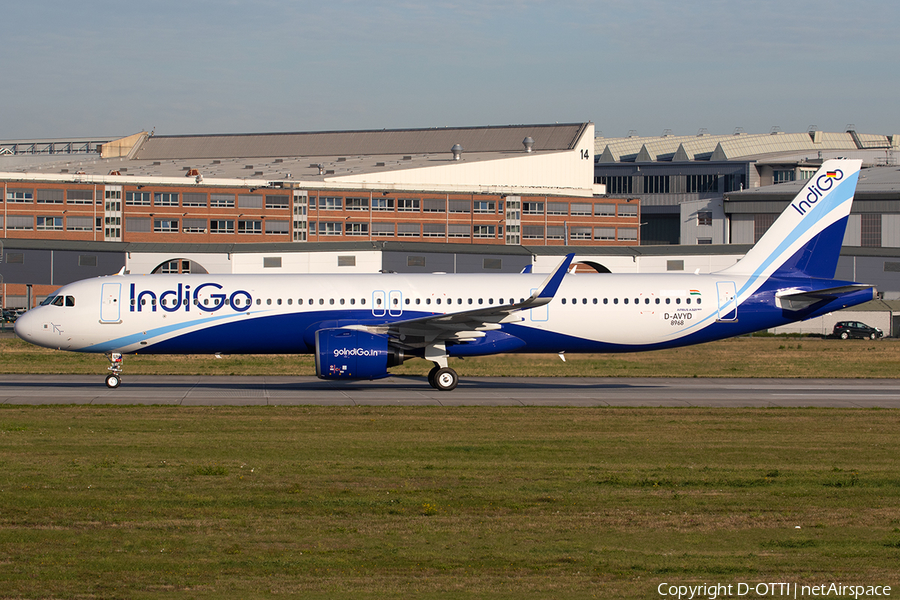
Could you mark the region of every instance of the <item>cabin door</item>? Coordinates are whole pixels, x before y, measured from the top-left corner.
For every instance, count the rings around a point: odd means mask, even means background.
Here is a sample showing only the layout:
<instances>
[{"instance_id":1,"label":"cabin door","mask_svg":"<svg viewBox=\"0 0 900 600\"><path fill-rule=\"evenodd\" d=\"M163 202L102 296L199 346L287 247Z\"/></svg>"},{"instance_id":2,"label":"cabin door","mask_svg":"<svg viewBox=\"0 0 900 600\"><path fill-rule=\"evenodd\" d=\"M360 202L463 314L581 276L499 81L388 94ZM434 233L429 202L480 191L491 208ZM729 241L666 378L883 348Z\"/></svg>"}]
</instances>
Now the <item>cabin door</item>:
<instances>
[{"instance_id":1,"label":"cabin door","mask_svg":"<svg viewBox=\"0 0 900 600\"><path fill-rule=\"evenodd\" d=\"M736 287L734 282L730 281L717 281L718 311L717 321L722 322L733 322L737 321Z\"/></svg>"},{"instance_id":2,"label":"cabin door","mask_svg":"<svg viewBox=\"0 0 900 600\"><path fill-rule=\"evenodd\" d=\"M100 323L120 323L121 287L121 283L103 283L101 290L101 304Z\"/></svg>"}]
</instances>

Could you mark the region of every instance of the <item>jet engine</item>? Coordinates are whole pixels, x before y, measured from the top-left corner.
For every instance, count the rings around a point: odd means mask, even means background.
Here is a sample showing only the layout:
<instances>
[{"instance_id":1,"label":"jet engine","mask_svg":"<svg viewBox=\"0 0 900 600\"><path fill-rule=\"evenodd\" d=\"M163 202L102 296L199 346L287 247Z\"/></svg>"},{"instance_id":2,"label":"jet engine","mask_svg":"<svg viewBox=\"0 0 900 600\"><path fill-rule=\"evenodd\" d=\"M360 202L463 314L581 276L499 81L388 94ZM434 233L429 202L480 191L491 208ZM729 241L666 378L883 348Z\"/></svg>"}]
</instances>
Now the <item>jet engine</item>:
<instances>
[{"instance_id":1,"label":"jet engine","mask_svg":"<svg viewBox=\"0 0 900 600\"><path fill-rule=\"evenodd\" d=\"M353 329L334 328L318 330L315 335L316 353L316 374L321 379L376 379L389 376L387 369L400 364L412 356L404 355L403 350L389 346L389 337Z\"/></svg>"}]
</instances>

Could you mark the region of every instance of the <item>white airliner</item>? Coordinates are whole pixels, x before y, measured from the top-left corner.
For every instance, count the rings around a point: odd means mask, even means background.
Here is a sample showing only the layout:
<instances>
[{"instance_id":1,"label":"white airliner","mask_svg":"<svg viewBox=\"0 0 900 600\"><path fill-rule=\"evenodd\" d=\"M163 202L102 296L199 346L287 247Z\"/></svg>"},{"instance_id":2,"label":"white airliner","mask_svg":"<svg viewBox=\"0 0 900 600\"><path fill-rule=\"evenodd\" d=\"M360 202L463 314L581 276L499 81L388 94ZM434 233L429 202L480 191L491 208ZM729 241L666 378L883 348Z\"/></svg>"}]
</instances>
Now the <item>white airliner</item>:
<instances>
[{"instance_id":1,"label":"white airliner","mask_svg":"<svg viewBox=\"0 0 900 600\"><path fill-rule=\"evenodd\" d=\"M677 347L731 337L806 319L871 300L875 296L872 286L833 279L861 165L859 160L827 160L755 246L735 265L713 274L629 274L567 275L574 255L568 255L549 276L533 274L214 275L113 275L67 284L15 322L18 337L38 345L65 350L106 354L111 363L106 385L114 389L121 382L122 354L253 353L315 353L317 376L326 379L373 379L388 376L388 369L416 356L435 364L427 379L438 390L453 390L459 381L456 372L448 366L448 358L518 352L536 353L631 352Z\"/></svg>"}]
</instances>

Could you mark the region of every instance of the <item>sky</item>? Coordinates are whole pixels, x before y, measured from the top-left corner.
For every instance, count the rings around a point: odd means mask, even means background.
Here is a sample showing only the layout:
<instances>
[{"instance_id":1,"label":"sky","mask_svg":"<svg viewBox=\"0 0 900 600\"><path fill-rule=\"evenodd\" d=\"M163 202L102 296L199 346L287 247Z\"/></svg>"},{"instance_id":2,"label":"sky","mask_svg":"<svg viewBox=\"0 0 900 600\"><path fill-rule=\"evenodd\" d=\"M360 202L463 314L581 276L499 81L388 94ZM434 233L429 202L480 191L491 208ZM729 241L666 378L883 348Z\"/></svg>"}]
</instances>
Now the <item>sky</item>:
<instances>
[{"instance_id":1,"label":"sky","mask_svg":"<svg viewBox=\"0 0 900 600\"><path fill-rule=\"evenodd\" d=\"M758 0L750 3L731 0L444 0L440 2L356 0L145 0L138 2L95 0L0 0L3 48L0 52L0 140L121 136L147 130L162 135L209 133L282 132L593 122L598 136L694 135L704 129L714 134L770 132L774 126L786 132L843 131L850 124L863 133L900 134L898 57L900 48L900 3L887 0Z\"/></svg>"}]
</instances>

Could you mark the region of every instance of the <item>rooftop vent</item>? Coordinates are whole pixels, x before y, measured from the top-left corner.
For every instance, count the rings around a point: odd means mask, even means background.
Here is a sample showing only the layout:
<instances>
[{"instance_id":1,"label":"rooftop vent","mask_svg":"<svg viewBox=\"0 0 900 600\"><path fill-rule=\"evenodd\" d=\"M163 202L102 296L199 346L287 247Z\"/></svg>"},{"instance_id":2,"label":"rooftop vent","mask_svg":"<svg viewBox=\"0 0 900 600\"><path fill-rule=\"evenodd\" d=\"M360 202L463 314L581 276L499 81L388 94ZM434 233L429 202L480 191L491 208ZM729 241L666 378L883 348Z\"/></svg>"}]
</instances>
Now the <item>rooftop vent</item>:
<instances>
[{"instance_id":1,"label":"rooftop vent","mask_svg":"<svg viewBox=\"0 0 900 600\"><path fill-rule=\"evenodd\" d=\"M535 143L532 137L528 136L522 142L525 148L526 153L531 153L533 150L534 143Z\"/></svg>"},{"instance_id":2,"label":"rooftop vent","mask_svg":"<svg viewBox=\"0 0 900 600\"><path fill-rule=\"evenodd\" d=\"M463 148L461 145L457 143L451 149L453 156L453 161L460 161Z\"/></svg>"}]
</instances>

